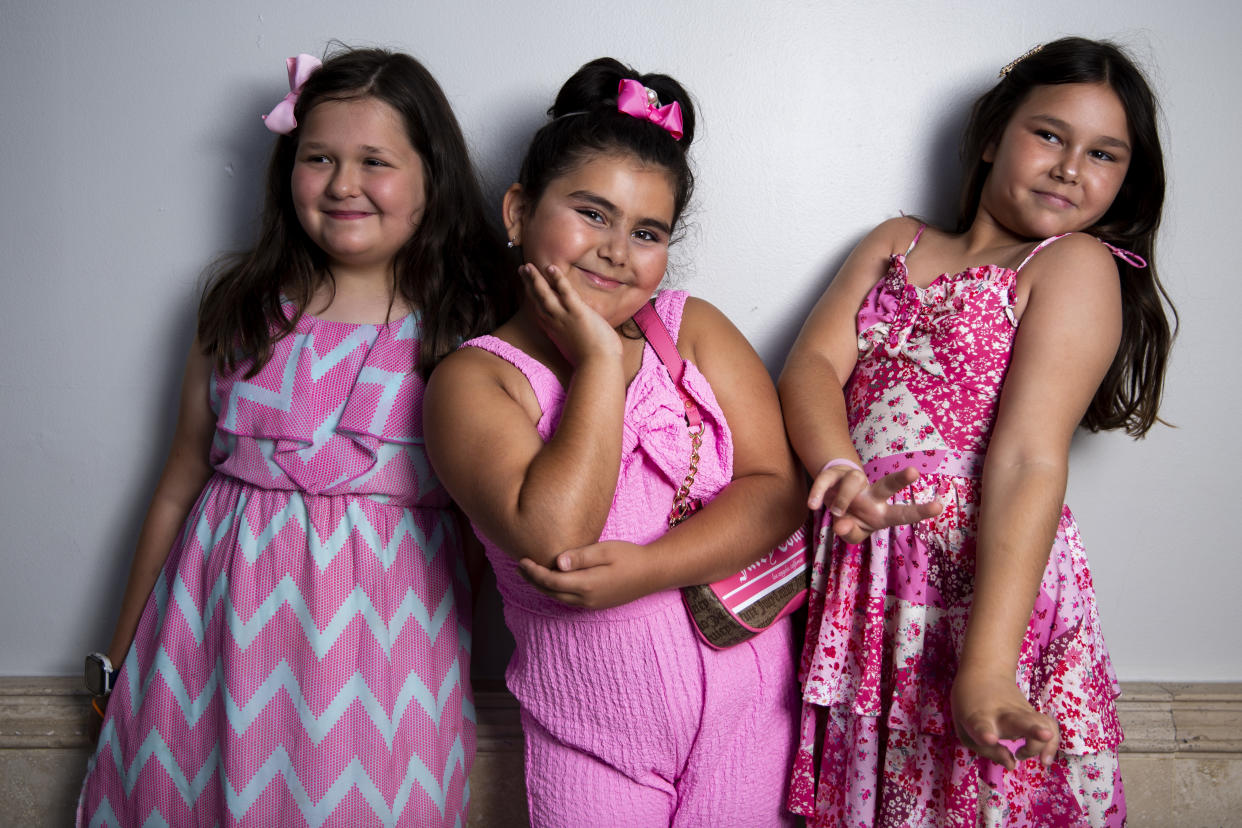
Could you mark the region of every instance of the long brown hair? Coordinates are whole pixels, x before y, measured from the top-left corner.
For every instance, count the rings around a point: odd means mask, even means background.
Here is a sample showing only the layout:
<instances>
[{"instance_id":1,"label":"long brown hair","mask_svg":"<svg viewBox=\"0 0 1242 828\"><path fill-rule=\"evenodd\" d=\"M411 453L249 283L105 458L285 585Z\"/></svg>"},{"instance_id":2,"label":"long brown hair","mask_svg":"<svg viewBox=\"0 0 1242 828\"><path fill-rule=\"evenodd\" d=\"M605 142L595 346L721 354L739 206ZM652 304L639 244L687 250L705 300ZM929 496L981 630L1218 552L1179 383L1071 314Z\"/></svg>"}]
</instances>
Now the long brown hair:
<instances>
[{"instance_id":1,"label":"long brown hair","mask_svg":"<svg viewBox=\"0 0 1242 828\"><path fill-rule=\"evenodd\" d=\"M459 125L442 90L427 70L410 55L377 49L346 50L331 57L306 80L294 110L299 124L319 102L370 97L388 104L401 115L409 140L425 165L426 205L417 230L394 258L393 297L400 296L421 315L422 333L417 367L424 376L463 339L491 330L516 308L516 288L505 272L501 234L490 221ZM220 370L231 370L246 358L255 360L246 376L254 375L270 357L273 343L292 331L322 280L333 280L324 253L307 236L295 214L291 189L291 175L299 140L297 128L278 137L269 162L259 239L251 249L223 257L211 270L199 307L198 338ZM282 295L298 308L291 317L282 312Z\"/></svg>"},{"instance_id":2,"label":"long brown hair","mask_svg":"<svg viewBox=\"0 0 1242 828\"><path fill-rule=\"evenodd\" d=\"M1014 112L1036 86L1072 83L1107 83L1117 95L1125 110L1132 143L1132 156L1122 187L1106 214L1085 232L1140 255L1149 265L1141 269L1119 259L1123 320L1120 347L1080 424L1092 431L1121 428L1134 437L1142 436L1157 422L1168 358L1178 315L1156 272L1155 245L1165 193L1165 173L1157 126L1157 105L1146 79L1127 55L1114 43L1071 37L1052 42L1017 61L994 87L976 101L961 145L964 175L956 233L965 232L973 222L991 165L982 159L985 148L998 140ZM1170 328L1166 307L1175 324Z\"/></svg>"}]
</instances>

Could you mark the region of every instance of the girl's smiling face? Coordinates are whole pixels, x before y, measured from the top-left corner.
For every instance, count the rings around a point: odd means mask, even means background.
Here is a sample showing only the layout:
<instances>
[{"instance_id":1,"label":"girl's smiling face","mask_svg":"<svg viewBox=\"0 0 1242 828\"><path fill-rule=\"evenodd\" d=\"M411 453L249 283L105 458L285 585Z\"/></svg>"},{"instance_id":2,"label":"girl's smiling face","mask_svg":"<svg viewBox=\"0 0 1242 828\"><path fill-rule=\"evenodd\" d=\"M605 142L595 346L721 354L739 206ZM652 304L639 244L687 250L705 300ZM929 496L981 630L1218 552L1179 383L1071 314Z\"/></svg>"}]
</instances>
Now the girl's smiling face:
<instances>
[{"instance_id":1,"label":"girl's smiling face","mask_svg":"<svg viewBox=\"0 0 1242 828\"><path fill-rule=\"evenodd\" d=\"M324 251L335 269L390 269L395 255L415 233L425 208L425 178L422 159L410 143L400 114L388 104L372 97L319 102L307 115L299 133L298 148L291 179L293 202L299 221L311 240Z\"/></svg>"},{"instance_id":2,"label":"girl's smiling face","mask_svg":"<svg viewBox=\"0 0 1242 828\"><path fill-rule=\"evenodd\" d=\"M981 194L980 209L1011 233L1025 239L1037 239L1092 227L1105 215L1124 182L1131 155L1131 141L1126 114L1118 95L1105 83L1078 83L1036 86L1014 112L998 141L984 151L983 160L992 164Z\"/></svg>"},{"instance_id":3,"label":"girl's smiling face","mask_svg":"<svg viewBox=\"0 0 1242 828\"><path fill-rule=\"evenodd\" d=\"M510 237L521 244L526 261L544 270L553 264L563 272L585 302L616 328L623 324L657 290L666 269L674 209L673 185L666 169L645 164L628 154L602 154L591 156L565 174L550 181L537 202L528 203L519 185L512 186L504 198L504 218Z\"/></svg>"}]
</instances>

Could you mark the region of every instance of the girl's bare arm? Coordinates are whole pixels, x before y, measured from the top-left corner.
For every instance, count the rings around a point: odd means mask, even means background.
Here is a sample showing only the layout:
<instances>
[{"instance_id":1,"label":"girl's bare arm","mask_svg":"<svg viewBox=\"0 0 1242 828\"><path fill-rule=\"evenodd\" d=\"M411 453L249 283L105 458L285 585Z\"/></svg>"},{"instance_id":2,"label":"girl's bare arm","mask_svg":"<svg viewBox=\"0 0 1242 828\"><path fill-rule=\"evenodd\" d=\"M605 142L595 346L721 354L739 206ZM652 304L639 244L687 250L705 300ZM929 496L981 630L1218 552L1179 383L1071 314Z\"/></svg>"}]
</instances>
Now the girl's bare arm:
<instances>
[{"instance_id":1,"label":"girl's bare arm","mask_svg":"<svg viewBox=\"0 0 1242 828\"><path fill-rule=\"evenodd\" d=\"M605 522L615 489L619 465L625 386L620 339L603 318L587 307L555 269L544 275L526 266L528 301L537 303L541 322L575 366L558 427L546 444L535 428L541 412L528 382L513 366L486 352L470 348L450 355L435 369L424 396L424 426L429 457L450 495L486 536L514 557L549 562L561 551L597 540Z\"/></svg>"},{"instance_id":2,"label":"girl's bare arm","mask_svg":"<svg viewBox=\"0 0 1242 828\"><path fill-rule=\"evenodd\" d=\"M822 469L831 459L859 462L848 428L843 388L857 363L857 312L869 292L884 275L893 251L905 249L919 225L909 218L892 219L876 228L856 247L808 317L788 357L778 383L785 423L792 445L813 479L807 505L814 510L826 503L834 516L833 531L853 543L861 542L870 532L886 526L915 522L939 512L939 504L889 506L886 501L895 492L918 477L913 470L893 474L871 486L863 473L844 464Z\"/></svg>"},{"instance_id":3,"label":"girl's bare arm","mask_svg":"<svg viewBox=\"0 0 1242 828\"><path fill-rule=\"evenodd\" d=\"M210 408L208 389L212 368L210 358L204 355L196 339L191 348L186 364L180 400L178 421L167 461L154 493L139 537L122 600L120 614L106 654L118 668L128 652L143 609L181 527L212 472L209 462L210 446L216 419Z\"/></svg>"},{"instance_id":4,"label":"girl's bare arm","mask_svg":"<svg viewBox=\"0 0 1242 828\"><path fill-rule=\"evenodd\" d=\"M1036 756L1050 763L1059 742L1055 723L1033 709L1015 685L1017 661L1062 511L1071 437L1112 360L1121 336L1121 302L1117 270L1107 249L1088 236L1066 237L1042 252L1021 273L1030 280L1030 296L1021 320L985 465L977 549L974 599L953 695L954 721L962 741L982 756L1012 768L1016 758L997 739L1027 741L1016 759Z\"/></svg>"}]
</instances>

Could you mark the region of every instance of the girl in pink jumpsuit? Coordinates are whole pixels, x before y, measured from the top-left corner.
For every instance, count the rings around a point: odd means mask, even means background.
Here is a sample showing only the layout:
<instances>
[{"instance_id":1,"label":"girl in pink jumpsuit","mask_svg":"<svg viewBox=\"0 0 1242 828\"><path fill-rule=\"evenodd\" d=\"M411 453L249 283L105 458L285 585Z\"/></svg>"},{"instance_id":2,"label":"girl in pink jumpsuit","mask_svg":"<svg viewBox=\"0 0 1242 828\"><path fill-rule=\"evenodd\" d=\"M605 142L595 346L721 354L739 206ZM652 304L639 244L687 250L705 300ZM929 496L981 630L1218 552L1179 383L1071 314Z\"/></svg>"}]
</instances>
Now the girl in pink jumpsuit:
<instances>
[{"instance_id":1,"label":"girl in pink jumpsuit","mask_svg":"<svg viewBox=\"0 0 1242 828\"><path fill-rule=\"evenodd\" d=\"M705 426L692 493L707 505L691 519L669 531L666 517L690 463L691 443L680 399L666 369L644 341L630 317L654 294L664 275L669 244L693 185L685 154L694 131L694 113L684 89L669 77L638 74L609 58L588 63L564 85L503 203L511 243L522 247L526 302L494 335L471 340L434 373L423 408L431 458L446 487L470 518L495 568L516 650L506 680L522 705L530 814L533 825L785 825L784 790L792 755L797 705L788 620L740 646L718 652L699 642L676 588L724 577L761 556L788 536L804 516L801 479L790 456L771 379L745 340L715 308L678 291L659 293L654 304L688 362L685 383L704 415Z\"/></svg>"}]
</instances>

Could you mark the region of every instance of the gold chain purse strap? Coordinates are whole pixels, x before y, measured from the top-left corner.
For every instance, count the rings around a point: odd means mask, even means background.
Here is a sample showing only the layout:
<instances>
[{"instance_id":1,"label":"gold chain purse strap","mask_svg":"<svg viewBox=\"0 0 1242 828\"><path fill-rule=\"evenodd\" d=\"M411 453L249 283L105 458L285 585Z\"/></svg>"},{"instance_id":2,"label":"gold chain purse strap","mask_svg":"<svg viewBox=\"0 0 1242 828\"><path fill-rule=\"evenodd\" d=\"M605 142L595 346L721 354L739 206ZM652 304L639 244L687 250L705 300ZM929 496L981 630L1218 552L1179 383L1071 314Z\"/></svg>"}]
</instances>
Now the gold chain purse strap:
<instances>
[{"instance_id":1,"label":"gold chain purse strap","mask_svg":"<svg viewBox=\"0 0 1242 828\"><path fill-rule=\"evenodd\" d=\"M789 539L763 557L732 576L707 584L681 587L682 597L691 620L701 640L708 646L718 649L733 646L751 638L800 606L806 599L808 566L806 533L801 527ZM704 428L698 407L683 388L685 365L669 332L650 304L645 304L633 317L667 369L682 400L692 447L689 469L675 496L668 520L670 527L685 519L702 505L700 500L689 497L696 475Z\"/></svg>"},{"instance_id":2,"label":"gold chain purse strap","mask_svg":"<svg viewBox=\"0 0 1242 828\"><path fill-rule=\"evenodd\" d=\"M668 517L668 524L670 528L680 523L696 511L702 504L696 499L690 499L689 494L696 475L699 459L699 450L701 446L704 427L701 421L697 430L690 429L689 433L691 438L691 451L689 469L683 481L674 496L673 505Z\"/></svg>"},{"instance_id":3,"label":"gold chain purse strap","mask_svg":"<svg viewBox=\"0 0 1242 828\"><path fill-rule=\"evenodd\" d=\"M682 381L686 367L668 330L651 303L645 303L634 315L634 320L655 352L669 372L678 395L682 401L688 430L691 440L691 454L688 472L674 496L673 504L668 517L668 526L673 527L687 518L701 507L701 501L690 497L690 491L696 476L700 455L704 425L697 405L684 390Z\"/></svg>"}]
</instances>

